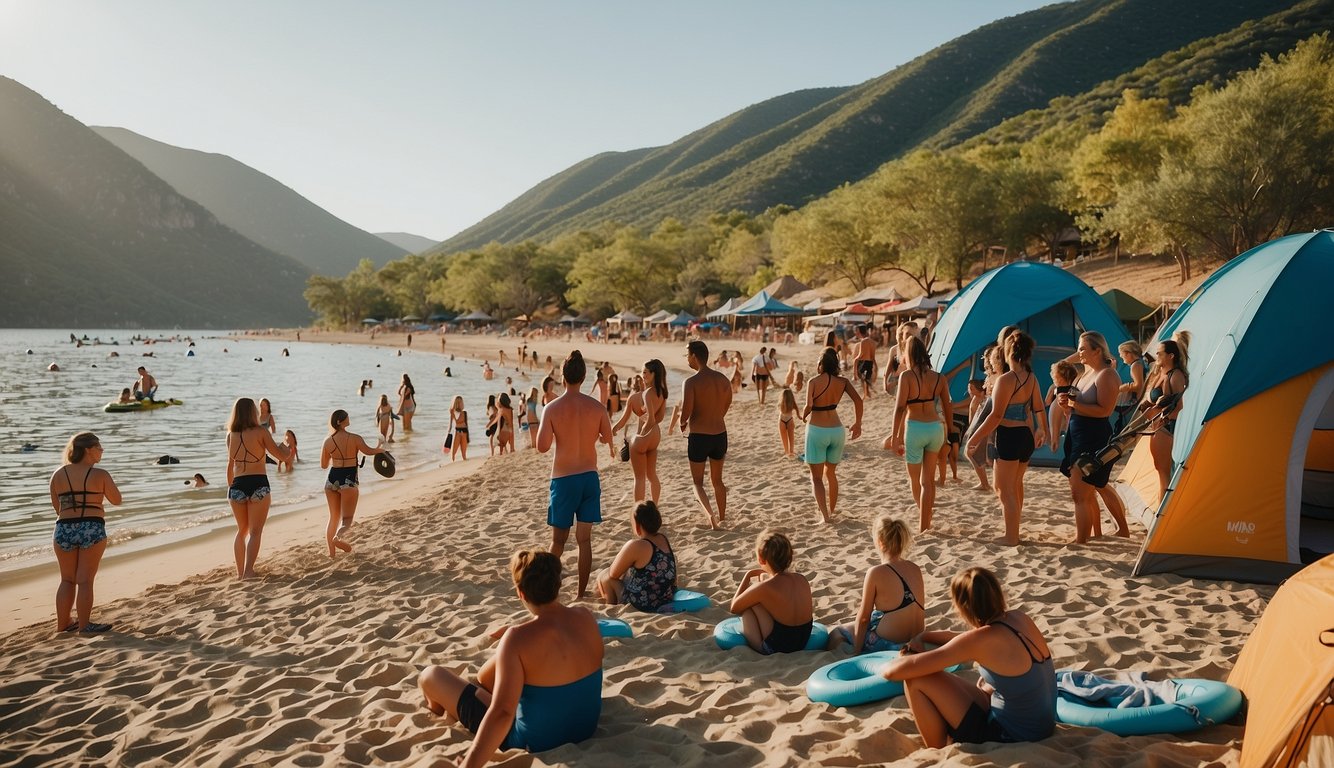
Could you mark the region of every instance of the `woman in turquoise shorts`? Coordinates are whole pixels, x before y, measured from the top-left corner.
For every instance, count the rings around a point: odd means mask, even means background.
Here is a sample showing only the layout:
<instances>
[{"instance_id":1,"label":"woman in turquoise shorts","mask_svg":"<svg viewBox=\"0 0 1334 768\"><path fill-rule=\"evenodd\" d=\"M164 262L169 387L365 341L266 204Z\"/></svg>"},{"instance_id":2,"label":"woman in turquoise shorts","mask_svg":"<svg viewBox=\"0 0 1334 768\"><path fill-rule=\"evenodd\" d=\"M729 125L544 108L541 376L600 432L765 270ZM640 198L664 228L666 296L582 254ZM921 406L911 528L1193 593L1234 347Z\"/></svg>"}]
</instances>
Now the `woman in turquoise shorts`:
<instances>
[{"instance_id":1,"label":"woman in turquoise shorts","mask_svg":"<svg viewBox=\"0 0 1334 768\"><path fill-rule=\"evenodd\" d=\"M851 428L851 439L860 437L864 402L850 381L839 375L840 367L838 353L834 347L825 347L818 364L819 374L811 379L807 387L807 403L802 416L807 419L804 461L809 465L814 495L821 518L826 523L831 522L836 510L838 491L836 467L842 457L846 440L848 436L837 414L837 406L845 394L854 402L855 420Z\"/></svg>"},{"instance_id":2,"label":"woman in turquoise shorts","mask_svg":"<svg viewBox=\"0 0 1334 768\"><path fill-rule=\"evenodd\" d=\"M602 703L603 641L594 615L585 608L564 606L559 599L561 572L560 558L548 552L530 550L517 552L509 563L518 598L534 618L502 630L496 654L483 665L474 683L441 666L427 666L417 678L428 710L437 715L450 714L476 736L463 765L483 765L500 749L520 749L539 752L589 738L596 731Z\"/></svg>"},{"instance_id":3,"label":"woman in turquoise shorts","mask_svg":"<svg viewBox=\"0 0 1334 768\"><path fill-rule=\"evenodd\" d=\"M913 496L920 512L920 531L927 531L931 526L935 492L935 477L938 454L945 442L945 423L952 423L952 405L945 376L931 369L931 362L925 346L918 336L907 335L900 346L900 356L905 366L899 375L891 443L892 449L906 459Z\"/></svg>"}]
</instances>

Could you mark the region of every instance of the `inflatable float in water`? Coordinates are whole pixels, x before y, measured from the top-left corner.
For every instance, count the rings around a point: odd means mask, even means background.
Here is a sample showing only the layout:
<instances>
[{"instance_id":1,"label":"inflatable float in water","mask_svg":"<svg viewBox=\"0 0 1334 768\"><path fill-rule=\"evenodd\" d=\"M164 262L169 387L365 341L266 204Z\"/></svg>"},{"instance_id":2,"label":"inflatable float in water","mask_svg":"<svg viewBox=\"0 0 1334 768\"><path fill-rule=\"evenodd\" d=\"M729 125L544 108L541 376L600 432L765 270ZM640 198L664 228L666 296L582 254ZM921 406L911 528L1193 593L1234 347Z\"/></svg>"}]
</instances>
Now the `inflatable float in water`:
<instances>
[{"instance_id":1,"label":"inflatable float in water","mask_svg":"<svg viewBox=\"0 0 1334 768\"><path fill-rule=\"evenodd\" d=\"M106 404L103 409L105 413L118 413L148 411L174 406L184 405L182 400L175 399L167 400L143 400L126 403L115 401Z\"/></svg>"}]
</instances>

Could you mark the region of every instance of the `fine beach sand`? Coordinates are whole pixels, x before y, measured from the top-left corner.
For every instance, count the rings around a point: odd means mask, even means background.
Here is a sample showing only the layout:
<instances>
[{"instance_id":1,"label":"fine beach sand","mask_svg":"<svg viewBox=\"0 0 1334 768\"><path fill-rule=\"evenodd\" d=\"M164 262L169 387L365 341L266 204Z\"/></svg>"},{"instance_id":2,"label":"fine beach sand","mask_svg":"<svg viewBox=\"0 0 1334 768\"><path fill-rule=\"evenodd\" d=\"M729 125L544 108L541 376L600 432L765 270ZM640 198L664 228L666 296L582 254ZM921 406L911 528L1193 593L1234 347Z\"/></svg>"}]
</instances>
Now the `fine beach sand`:
<instances>
[{"instance_id":1,"label":"fine beach sand","mask_svg":"<svg viewBox=\"0 0 1334 768\"><path fill-rule=\"evenodd\" d=\"M258 581L234 581L228 536L208 558L197 554L181 566L101 573L96 620L115 622L115 632L91 638L55 634L49 612L0 638L6 673L0 680L0 765L63 764L156 765L431 765L463 758L470 735L424 710L415 676L429 662L473 674L494 648L488 632L523 615L505 566L514 549L549 545L545 516L549 458L524 449L519 451L456 477L423 481L420 494L358 524L354 553L331 562L324 552L321 528L278 544L267 538ZM904 698L841 710L807 700L803 682L814 669L839 657L824 652L762 657L746 649L718 650L710 636L741 574L753 565L753 538L767 525L787 531L797 550L796 568L813 581L816 619L832 625L852 618L865 570L874 560L867 525L881 513L917 521L902 461L879 447L889 428L890 398L882 393L870 401L861 439L850 443L841 468L839 514L834 526L819 525L805 468L780 454L775 396L763 410L749 387L737 397L728 419L731 444L725 476L732 495L725 531L704 530L690 489L684 437L665 435L659 459L665 527L678 557L681 586L710 594L715 605L697 614L653 615L587 603L596 612L626 619L637 636L607 643L602 719L595 738L537 755L501 753L498 765L699 765L751 766L820 765L1237 765L1243 728L1225 724L1178 737L1125 737L1063 725L1043 743L923 749ZM1129 576L1144 530L1132 523L1132 541L1104 538L1076 548L1066 480L1053 469L1033 469L1028 476L1022 547L998 545L1000 513L994 498L950 482L937 498L936 529L920 538L909 555L926 573L927 628L963 628L948 604L947 580L966 566L995 568L1011 602L1029 612L1046 634L1060 669L1145 670L1153 677L1224 678L1275 588L1165 576ZM604 568L629 535L631 468L603 454L603 523L594 533L594 568ZM654 355L672 368L670 405L679 401L683 345L581 345L588 361L612 360L621 374ZM515 338L448 336L448 349L462 358L514 352ZM780 346L780 371L794 355L809 367L819 349ZM565 554L565 600L574 597L573 542ZM367 342L366 336L302 333L306 341ZM570 344L538 340L530 346L559 360ZM439 351L438 337L420 333L413 354ZM127 582L122 600L106 597L112 579ZM722 342L750 358L759 343ZM55 586L54 564L43 589L48 605ZM479 374L455 361L455 376ZM845 400L840 415L850 424L853 410ZM402 345L402 335L376 341Z\"/></svg>"}]
</instances>

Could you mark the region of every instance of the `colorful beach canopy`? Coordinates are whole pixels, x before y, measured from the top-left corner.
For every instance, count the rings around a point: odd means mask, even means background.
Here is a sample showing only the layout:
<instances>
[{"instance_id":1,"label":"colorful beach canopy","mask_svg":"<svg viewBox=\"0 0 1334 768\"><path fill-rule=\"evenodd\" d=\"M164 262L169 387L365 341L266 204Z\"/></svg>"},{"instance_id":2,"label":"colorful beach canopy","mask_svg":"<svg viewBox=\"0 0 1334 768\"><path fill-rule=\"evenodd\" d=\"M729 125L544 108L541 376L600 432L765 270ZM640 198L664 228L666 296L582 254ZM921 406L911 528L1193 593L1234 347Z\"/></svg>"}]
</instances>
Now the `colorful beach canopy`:
<instances>
[{"instance_id":1,"label":"colorful beach canopy","mask_svg":"<svg viewBox=\"0 0 1334 768\"><path fill-rule=\"evenodd\" d=\"M1136 574L1169 571L1195 576L1277 582L1322 554L1334 552L1334 334L1329 333L1329 291L1334 282L1334 230L1281 237L1234 258L1196 289L1156 334L1160 342L1183 330L1191 335L1187 350L1189 382L1175 428L1172 457L1174 469L1166 496L1161 499L1147 440L1141 438L1118 481L1129 510L1143 515L1151 527L1135 569Z\"/></svg>"},{"instance_id":2,"label":"colorful beach canopy","mask_svg":"<svg viewBox=\"0 0 1334 768\"><path fill-rule=\"evenodd\" d=\"M1114 353L1119 344L1130 339L1118 318L1091 287L1061 268L1034 262L1009 263L984 273L960 291L934 328L930 349L934 369L948 375L961 368L972 370L952 377L951 396L958 401L966 395L968 379L981 376L980 353L997 339L998 332L1007 325L1016 325L1033 337L1037 346L1031 363L1041 393L1051 385L1050 366L1073 353L1082 329L1103 333ZM1050 466L1060 463L1057 455L1043 446L1033 455L1032 464ZM1120 372L1126 378L1123 364Z\"/></svg>"},{"instance_id":3,"label":"colorful beach canopy","mask_svg":"<svg viewBox=\"0 0 1334 768\"><path fill-rule=\"evenodd\" d=\"M784 303L774 298L767 291L761 291L742 305L735 308L734 314L744 316L757 316L802 314L804 310Z\"/></svg>"},{"instance_id":4,"label":"colorful beach canopy","mask_svg":"<svg viewBox=\"0 0 1334 768\"><path fill-rule=\"evenodd\" d=\"M668 324L673 327L681 327L686 326L698 319L688 312L683 310L670 318Z\"/></svg>"}]
</instances>

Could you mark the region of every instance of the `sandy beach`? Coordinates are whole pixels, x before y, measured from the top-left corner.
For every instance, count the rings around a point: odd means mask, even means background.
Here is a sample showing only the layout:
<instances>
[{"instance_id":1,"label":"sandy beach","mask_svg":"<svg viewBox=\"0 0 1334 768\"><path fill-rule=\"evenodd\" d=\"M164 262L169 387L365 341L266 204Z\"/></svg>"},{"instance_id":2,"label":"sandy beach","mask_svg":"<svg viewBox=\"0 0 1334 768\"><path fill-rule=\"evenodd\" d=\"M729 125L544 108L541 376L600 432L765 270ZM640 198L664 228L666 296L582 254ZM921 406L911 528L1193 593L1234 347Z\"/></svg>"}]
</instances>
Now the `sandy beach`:
<instances>
[{"instance_id":1,"label":"sandy beach","mask_svg":"<svg viewBox=\"0 0 1334 768\"><path fill-rule=\"evenodd\" d=\"M92 638L52 633L56 565L0 586L4 678L0 683L0 765L433 765L460 760L471 741L466 731L426 712L416 688L416 674L429 662L472 674L493 651L490 631L521 616L505 564L514 549L549 545L545 515L549 458L528 450L520 432L518 454L422 474L364 500L351 554L330 562L322 542L323 507L283 517L267 530L258 581L235 581L227 529L181 547L109 558L97 579L96 620L114 622L116 631ZM664 436L659 459L664 527L678 556L679 586L710 594L715 605L696 614L654 615L586 603L597 613L627 620L636 637L607 643L602 718L595 738L536 755L514 751L498 754L497 765L679 766L900 765L1237 765L1243 728L1224 724L1181 736L1124 737L1062 725L1043 743L923 748L904 698L847 709L812 703L803 684L813 670L840 657L823 651L764 658L746 649L718 650L710 635L743 572L752 566L754 536L768 526L787 531L797 549L795 568L812 579L817 622L841 624L854 616L865 569L875 561L867 526L881 513L917 522L903 461L879 447L890 426L891 399L882 393L869 401L862 438L851 443L839 470L841 496L835 525L820 526L805 466L781 456L776 396L762 409L748 387L737 397L728 418L730 510L724 530L703 529L690 487L684 437ZM1029 612L1045 633L1059 669L1142 670L1154 677L1225 678L1275 587L1129 574L1145 531L1133 522L1131 541L1106 537L1073 547L1073 517L1066 479L1052 468L1029 473L1020 548L1000 545L1001 515L995 498L951 481L938 495L935 528L906 555L924 568L928 628L963 629L948 603L947 581L966 566L983 565L999 573L1011 603ZM671 405L679 401L683 344L606 345L533 340L529 348L558 360L577 345L589 361L610 360L621 374L657 356L670 368ZM603 453L603 523L593 533L595 568L604 567L630 535L631 470ZM454 376L479 375L459 363L515 353L517 338L447 335ZM819 348L779 346L780 371L795 357L809 370ZM368 343L368 335L302 332L304 343ZM413 353L439 353L439 337L418 333ZM565 553L565 600L574 598L573 547ZM724 341L748 360L761 344ZM380 334L375 344L403 345L404 335Z\"/></svg>"}]
</instances>

